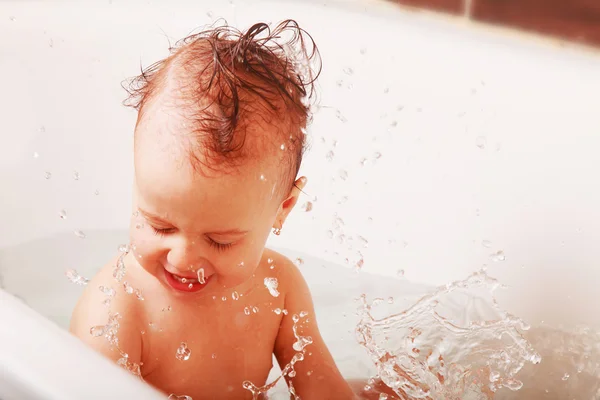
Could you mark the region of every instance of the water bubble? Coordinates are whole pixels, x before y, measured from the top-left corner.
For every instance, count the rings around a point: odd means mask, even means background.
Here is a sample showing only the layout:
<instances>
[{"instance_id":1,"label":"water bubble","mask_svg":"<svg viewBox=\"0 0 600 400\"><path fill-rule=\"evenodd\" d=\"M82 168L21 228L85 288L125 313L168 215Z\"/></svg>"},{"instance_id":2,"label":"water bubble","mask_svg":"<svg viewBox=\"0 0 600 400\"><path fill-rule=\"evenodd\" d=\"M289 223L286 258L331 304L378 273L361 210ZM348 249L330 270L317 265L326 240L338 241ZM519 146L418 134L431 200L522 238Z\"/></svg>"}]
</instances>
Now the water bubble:
<instances>
[{"instance_id":1,"label":"water bubble","mask_svg":"<svg viewBox=\"0 0 600 400\"><path fill-rule=\"evenodd\" d=\"M252 308L252 312L254 313L258 313L259 312L259 308L257 306L253 306Z\"/></svg>"},{"instance_id":2,"label":"water bubble","mask_svg":"<svg viewBox=\"0 0 600 400\"><path fill-rule=\"evenodd\" d=\"M261 181L266 181L266 178L262 173L259 178Z\"/></svg>"},{"instance_id":3,"label":"water bubble","mask_svg":"<svg viewBox=\"0 0 600 400\"><path fill-rule=\"evenodd\" d=\"M227 300L227 296L222 296L222 301L226 301Z\"/></svg>"},{"instance_id":4,"label":"water bubble","mask_svg":"<svg viewBox=\"0 0 600 400\"><path fill-rule=\"evenodd\" d=\"M486 141L487 141L485 137L484 136L480 136L476 138L476 146L481 149L484 149L486 145Z\"/></svg>"},{"instance_id":5,"label":"water bubble","mask_svg":"<svg viewBox=\"0 0 600 400\"><path fill-rule=\"evenodd\" d=\"M265 279L264 277L264 284L265 286L273 297L278 297L280 294L278 290L277 291L278 286L278 282L277 278L270 277L266 277Z\"/></svg>"},{"instance_id":6,"label":"water bubble","mask_svg":"<svg viewBox=\"0 0 600 400\"><path fill-rule=\"evenodd\" d=\"M500 250L495 253L489 256L491 257L493 261L500 262L505 260L505 256L502 250Z\"/></svg>"},{"instance_id":7,"label":"water bubble","mask_svg":"<svg viewBox=\"0 0 600 400\"><path fill-rule=\"evenodd\" d=\"M310 212L313 208L313 203L309 201L306 201L302 206L302 210L304 210L306 212Z\"/></svg>"},{"instance_id":8,"label":"water bubble","mask_svg":"<svg viewBox=\"0 0 600 400\"><path fill-rule=\"evenodd\" d=\"M300 257L297 257L294 262L295 265L300 266L304 264L304 260Z\"/></svg>"},{"instance_id":9,"label":"water bubble","mask_svg":"<svg viewBox=\"0 0 600 400\"><path fill-rule=\"evenodd\" d=\"M333 159L335 155L335 154L331 149L326 155L326 159L331 162L332 160L333 162ZM49 179L48 177L47 179Z\"/></svg>"},{"instance_id":10,"label":"water bubble","mask_svg":"<svg viewBox=\"0 0 600 400\"><path fill-rule=\"evenodd\" d=\"M180 346L179 347L176 352L176 359L180 361L188 361L191 356L191 351L188 347L186 342L181 342Z\"/></svg>"},{"instance_id":11,"label":"water bubble","mask_svg":"<svg viewBox=\"0 0 600 400\"><path fill-rule=\"evenodd\" d=\"M268 258L267 261L270 265L271 264L275 261L271 258Z\"/></svg>"},{"instance_id":12,"label":"water bubble","mask_svg":"<svg viewBox=\"0 0 600 400\"><path fill-rule=\"evenodd\" d=\"M80 175L78 171L74 171L73 175L73 179L75 180L79 180L80 176Z\"/></svg>"},{"instance_id":13,"label":"water bubble","mask_svg":"<svg viewBox=\"0 0 600 400\"><path fill-rule=\"evenodd\" d=\"M90 328L90 335L94 337L99 337L104 335L106 330L106 327L101 325L97 325L99 326L94 326Z\"/></svg>"},{"instance_id":14,"label":"water bubble","mask_svg":"<svg viewBox=\"0 0 600 400\"><path fill-rule=\"evenodd\" d=\"M303 318L307 316L308 314L309 313L305 311L301 311L299 315L300 318Z\"/></svg>"},{"instance_id":15,"label":"water bubble","mask_svg":"<svg viewBox=\"0 0 600 400\"><path fill-rule=\"evenodd\" d=\"M204 269L203 268L199 268L197 271L197 278L200 284L205 284L206 282L204 273Z\"/></svg>"},{"instance_id":16,"label":"water bubble","mask_svg":"<svg viewBox=\"0 0 600 400\"><path fill-rule=\"evenodd\" d=\"M244 309L244 313L247 315L250 315L250 311L249 307L245 307Z\"/></svg>"},{"instance_id":17,"label":"water bubble","mask_svg":"<svg viewBox=\"0 0 600 400\"><path fill-rule=\"evenodd\" d=\"M340 110L336 110L336 115L337 119L341 121L342 123L346 123L347 121L347 120L343 114L342 114Z\"/></svg>"},{"instance_id":18,"label":"water bubble","mask_svg":"<svg viewBox=\"0 0 600 400\"><path fill-rule=\"evenodd\" d=\"M345 74L350 76L353 75L354 72L352 68L351 67L347 67L343 69L343 71Z\"/></svg>"},{"instance_id":19,"label":"water bubble","mask_svg":"<svg viewBox=\"0 0 600 400\"><path fill-rule=\"evenodd\" d=\"M80 230L75 230L74 233L76 236L82 239L85 239L86 238L86 234Z\"/></svg>"},{"instance_id":20,"label":"water bubble","mask_svg":"<svg viewBox=\"0 0 600 400\"><path fill-rule=\"evenodd\" d=\"M348 176L348 172L345 170L340 170L339 173L340 178L343 180L347 180Z\"/></svg>"},{"instance_id":21,"label":"water bubble","mask_svg":"<svg viewBox=\"0 0 600 400\"><path fill-rule=\"evenodd\" d=\"M279 308L277 308L273 310L275 314L280 315L282 312L283 311Z\"/></svg>"},{"instance_id":22,"label":"water bubble","mask_svg":"<svg viewBox=\"0 0 600 400\"><path fill-rule=\"evenodd\" d=\"M70 269L65 272L66 277L73 283L84 286L88 284L89 280L79 275L76 270L72 269Z\"/></svg>"},{"instance_id":23,"label":"water bubble","mask_svg":"<svg viewBox=\"0 0 600 400\"><path fill-rule=\"evenodd\" d=\"M492 244L491 241L488 240L484 240L481 242L482 246L487 248L491 247Z\"/></svg>"},{"instance_id":24,"label":"water bubble","mask_svg":"<svg viewBox=\"0 0 600 400\"><path fill-rule=\"evenodd\" d=\"M46 171L44 175L44 178L47 180L51 179L52 175L52 173L48 171Z\"/></svg>"}]
</instances>

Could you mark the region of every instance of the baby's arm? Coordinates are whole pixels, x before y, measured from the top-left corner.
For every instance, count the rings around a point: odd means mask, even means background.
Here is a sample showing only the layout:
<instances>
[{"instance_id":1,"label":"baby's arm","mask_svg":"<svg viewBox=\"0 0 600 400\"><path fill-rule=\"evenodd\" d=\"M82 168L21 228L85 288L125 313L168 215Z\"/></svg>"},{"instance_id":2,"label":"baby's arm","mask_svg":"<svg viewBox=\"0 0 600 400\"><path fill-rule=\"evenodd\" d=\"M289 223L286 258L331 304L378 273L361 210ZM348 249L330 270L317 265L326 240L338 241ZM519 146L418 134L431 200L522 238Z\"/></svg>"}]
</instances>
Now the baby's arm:
<instances>
[{"instance_id":1,"label":"baby's arm","mask_svg":"<svg viewBox=\"0 0 600 400\"><path fill-rule=\"evenodd\" d=\"M127 295L124 291L121 284L114 280L110 271L106 266L86 287L73 312L70 323L70 332L95 350L137 375L141 364L142 348L141 335L139 327L139 305L135 303L135 296ZM114 291L114 296L107 296L99 287L103 286L108 293L111 287ZM110 306L107 307L104 303L106 299L110 299Z\"/></svg>"},{"instance_id":2,"label":"baby's arm","mask_svg":"<svg viewBox=\"0 0 600 400\"><path fill-rule=\"evenodd\" d=\"M294 315L309 313L304 317L300 318L297 324L297 331L300 336L311 337L313 343L306 346L303 360L295 362L294 369L296 373L293 378L285 377L293 385L295 392L302 399L355 399L356 397L349 385L339 371L321 336L317 326L311 294L305 281L300 272L293 263L286 259L284 289L285 287L285 307L288 311L287 315L283 317L275 346L275 355L282 370L298 352L293 347L297 340L293 333Z\"/></svg>"}]
</instances>

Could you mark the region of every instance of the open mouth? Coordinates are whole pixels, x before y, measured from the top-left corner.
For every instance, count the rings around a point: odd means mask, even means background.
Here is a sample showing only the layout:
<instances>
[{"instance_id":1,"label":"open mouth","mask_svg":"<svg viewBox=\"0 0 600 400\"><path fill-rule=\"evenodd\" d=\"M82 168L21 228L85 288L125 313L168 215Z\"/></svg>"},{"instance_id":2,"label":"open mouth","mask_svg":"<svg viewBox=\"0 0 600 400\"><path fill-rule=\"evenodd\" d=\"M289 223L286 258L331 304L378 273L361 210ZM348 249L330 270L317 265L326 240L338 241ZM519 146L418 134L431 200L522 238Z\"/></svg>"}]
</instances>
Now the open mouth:
<instances>
[{"instance_id":1,"label":"open mouth","mask_svg":"<svg viewBox=\"0 0 600 400\"><path fill-rule=\"evenodd\" d=\"M198 279L194 278L186 277L182 277L171 273L165 269L165 275L167 283L174 289L178 291L187 292L194 292L198 291L202 289L207 285L209 278L204 278L204 282L200 283Z\"/></svg>"}]
</instances>

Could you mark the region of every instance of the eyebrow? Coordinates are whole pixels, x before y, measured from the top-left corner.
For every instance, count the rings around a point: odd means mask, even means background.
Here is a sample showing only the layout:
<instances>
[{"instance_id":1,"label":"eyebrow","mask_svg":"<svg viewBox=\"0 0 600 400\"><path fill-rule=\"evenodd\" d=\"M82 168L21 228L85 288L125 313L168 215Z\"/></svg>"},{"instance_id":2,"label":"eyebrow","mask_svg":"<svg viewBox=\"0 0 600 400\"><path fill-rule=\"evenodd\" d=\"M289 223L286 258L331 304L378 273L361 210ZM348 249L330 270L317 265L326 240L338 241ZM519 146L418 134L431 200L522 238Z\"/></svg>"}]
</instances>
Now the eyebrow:
<instances>
[{"instance_id":1,"label":"eyebrow","mask_svg":"<svg viewBox=\"0 0 600 400\"><path fill-rule=\"evenodd\" d=\"M214 231L206 233L208 235L244 235L248 233L248 231L235 228L236 229L232 229L220 231ZM169 223L168 221L163 218L159 216L146 211L138 207L138 210L143 214L148 217L165 223Z\"/></svg>"}]
</instances>

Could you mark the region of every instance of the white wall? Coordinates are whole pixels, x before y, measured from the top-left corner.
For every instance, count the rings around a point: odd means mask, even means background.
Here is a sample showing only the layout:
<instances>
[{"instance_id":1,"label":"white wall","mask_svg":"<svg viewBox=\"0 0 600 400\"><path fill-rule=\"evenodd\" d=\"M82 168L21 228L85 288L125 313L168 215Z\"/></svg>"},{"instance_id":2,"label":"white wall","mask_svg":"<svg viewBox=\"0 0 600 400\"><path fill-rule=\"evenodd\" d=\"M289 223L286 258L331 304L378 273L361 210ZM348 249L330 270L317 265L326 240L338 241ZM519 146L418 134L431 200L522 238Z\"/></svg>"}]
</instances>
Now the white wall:
<instances>
[{"instance_id":1,"label":"white wall","mask_svg":"<svg viewBox=\"0 0 600 400\"><path fill-rule=\"evenodd\" d=\"M125 94L118 84L126 77L137 74L140 62L145 66L167 54L167 35L173 40L210 21L208 10L243 29L255 22L294 18L313 35L323 54L324 68L320 80L322 104L339 109L348 122L338 120L334 109L324 108L315 118L311 131L313 143L302 170L309 178L308 192L319 197L311 214L297 210L273 245L296 249L339 262L353 253L327 236L335 211L345 220L345 236L362 235L370 241L364 250L365 270L392 275L402 268L410 280L440 284L465 277L469 272L489 263L491 273L512 287L501 297L510 309L534 323L600 323L594 308L600 276L600 247L594 242L600 235L600 193L596 173L600 171L598 119L600 108L600 56L528 37L488 30L420 13L405 13L387 4L353 2L344 6L261 1L205 2L134 3L115 0L111 2L0 2L0 107L1 113L0 180L2 184L0 203L0 246L9 246L62 231L125 228L130 213L131 152L134 112L119 105ZM507 260L493 264L488 255L502 249ZM329 163L324 155L333 148L336 157ZM347 181L339 179L340 168L348 171ZM57 213L66 208L69 217L62 221ZM355 71L351 77L342 71L349 66ZM376 163L372 162L375 151L383 155ZM481 245L484 239L492 242L490 249ZM338 205L343 196L349 197L346 203ZM361 168L361 157L370 160ZM76 169L81 179L72 179ZM44 171L53 173L46 181Z\"/></svg>"}]
</instances>

